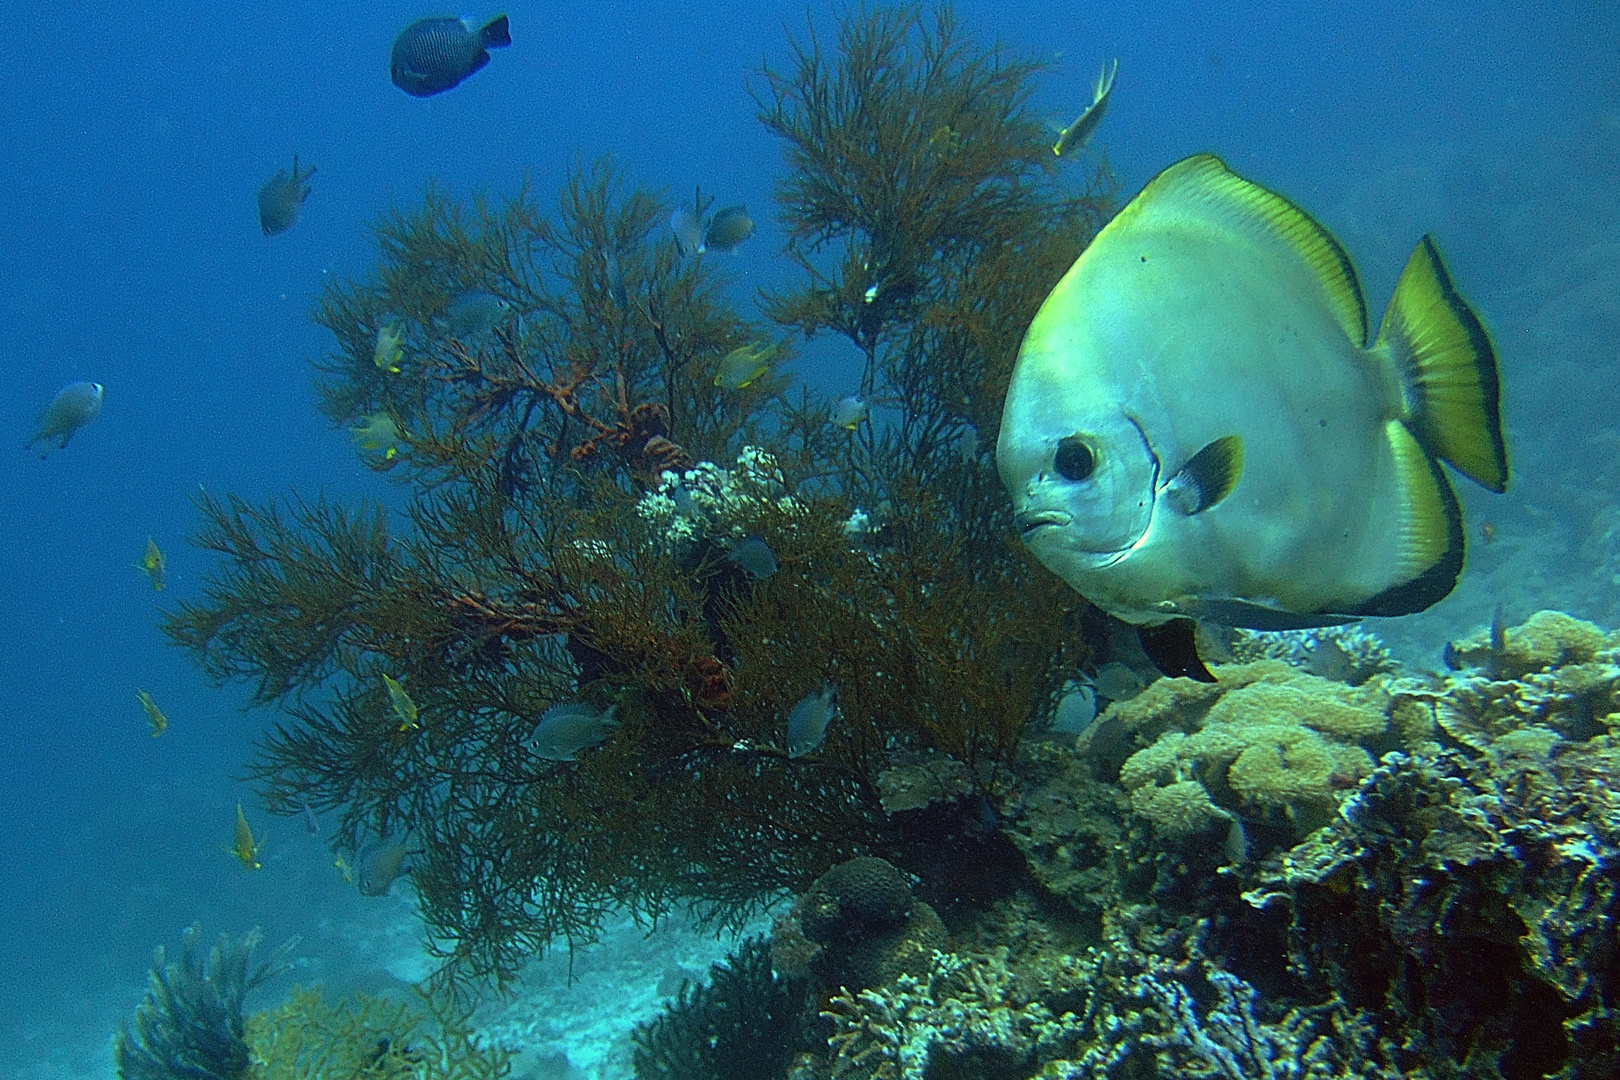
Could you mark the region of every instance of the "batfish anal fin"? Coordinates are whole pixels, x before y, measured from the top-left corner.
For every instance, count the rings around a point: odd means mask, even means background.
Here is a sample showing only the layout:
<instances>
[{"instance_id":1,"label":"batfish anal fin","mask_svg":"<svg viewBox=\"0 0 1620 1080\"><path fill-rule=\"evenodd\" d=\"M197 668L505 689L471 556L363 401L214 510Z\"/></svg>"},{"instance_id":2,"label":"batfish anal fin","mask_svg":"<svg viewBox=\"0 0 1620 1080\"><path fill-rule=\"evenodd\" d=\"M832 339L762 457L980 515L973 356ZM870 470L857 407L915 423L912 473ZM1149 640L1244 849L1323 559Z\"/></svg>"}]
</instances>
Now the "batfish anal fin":
<instances>
[{"instance_id":1,"label":"batfish anal fin","mask_svg":"<svg viewBox=\"0 0 1620 1080\"><path fill-rule=\"evenodd\" d=\"M1303 630L1358 622L1362 616L1341 614L1330 612L1292 612L1249 601L1233 598L1202 598L1182 604L1182 608L1216 624L1267 632Z\"/></svg>"},{"instance_id":2,"label":"batfish anal fin","mask_svg":"<svg viewBox=\"0 0 1620 1080\"><path fill-rule=\"evenodd\" d=\"M1408 260L1386 311L1373 349L1389 358L1401 380L1409 425L1428 450L1489 490L1501 494L1507 487L1509 470L1500 412L1500 377L1494 348L1479 318L1457 292L1431 237L1424 235Z\"/></svg>"},{"instance_id":3,"label":"batfish anal fin","mask_svg":"<svg viewBox=\"0 0 1620 1080\"><path fill-rule=\"evenodd\" d=\"M1198 656L1195 637L1196 623L1190 618L1176 618L1155 626L1141 626L1137 628L1139 642L1147 656L1164 676L1171 678L1187 677L1199 682L1212 683L1217 681Z\"/></svg>"},{"instance_id":4,"label":"batfish anal fin","mask_svg":"<svg viewBox=\"0 0 1620 1080\"><path fill-rule=\"evenodd\" d=\"M1442 469L1401 421L1386 423L1386 435L1393 455L1397 483L1400 488L1400 519L1394 524L1398 531L1399 559L1395 584L1367 600L1346 609L1345 613L1363 616L1395 616L1423 611L1451 592L1463 567L1464 537L1460 508L1455 494Z\"/></svg>"},{"instance_id":5,"label":"batfish anal fin","mask_svg":"<svg viewBox=\"0 0 1620 1080\"><path fill-rule=\"evenodd\" d=\"M1234 434L1219 438L1204 446L1171 477L1162 490L1171 505L1187 516L1198 514L1216 505L1226 498L1236 486L1243 472L1244 452L1242 437Z\"/></svg>"}]
</instances>

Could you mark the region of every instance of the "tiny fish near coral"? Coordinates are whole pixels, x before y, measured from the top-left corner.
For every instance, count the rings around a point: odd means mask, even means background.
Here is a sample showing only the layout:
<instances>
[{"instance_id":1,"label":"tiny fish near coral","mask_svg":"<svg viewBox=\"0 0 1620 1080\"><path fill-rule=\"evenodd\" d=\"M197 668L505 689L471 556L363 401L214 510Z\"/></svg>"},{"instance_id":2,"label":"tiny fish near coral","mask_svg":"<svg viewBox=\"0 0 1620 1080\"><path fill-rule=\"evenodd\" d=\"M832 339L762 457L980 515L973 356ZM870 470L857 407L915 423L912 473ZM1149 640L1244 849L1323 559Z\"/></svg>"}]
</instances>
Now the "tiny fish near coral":
<instances>
[{"instance_id":1,"label":"tiny fish near coral","mask_svg":"<svg viewBox=\"0 0 1620 1080\"><path fill-rule=\"evenodd\" d=\"M545 712L526 743L541 758L557 761L574 761L581 750L602 744L619 722L615 716L616 706L611 705L601 710L580 703L556 705Z\"/></svg>"},{"instance_id":2,"label":"tiny fish near coral","mask_svg":"<svg viewBox=\"0 0 1620 1080\"><path fill-rule=\"evenodd\" d=\"M789 713L786 736L788 758L799 758L817 749L823 743L829 725L836 715L835 688L828 684L800 699Z\"/></svg>"}]
</instances>

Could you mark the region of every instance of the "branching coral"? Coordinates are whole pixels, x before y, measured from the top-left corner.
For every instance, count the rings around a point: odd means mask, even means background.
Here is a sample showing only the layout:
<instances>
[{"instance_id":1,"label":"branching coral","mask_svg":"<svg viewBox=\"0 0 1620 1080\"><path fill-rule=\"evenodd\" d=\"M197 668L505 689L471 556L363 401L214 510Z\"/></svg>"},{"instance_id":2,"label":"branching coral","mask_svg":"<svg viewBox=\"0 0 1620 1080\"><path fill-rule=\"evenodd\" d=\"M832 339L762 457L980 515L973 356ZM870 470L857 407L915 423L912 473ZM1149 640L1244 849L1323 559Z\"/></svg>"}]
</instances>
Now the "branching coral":
<instances>
[{"instance_id":1,"label":"branching coral","mask_svg":"<svg viewBox=\"0 0 1620 1080\"><path fill-rule=\"evenodd\" d=\"M331 1005L323 1001L320 988L294 988L284 1004L248 1018L245 1034L255 1062L254 1080L331 1080L350 1077L371 1080L500 1080L510 1072L510 1052L482 1042L454 1010L428 997L420 1007L358 993Z\"/></svg>"},{"instance_id":2,"label":"branching coral","mask_svg":"<svg viewBox=\"0 0 1620 1080\"><path fill-rule=\"evenodd\" d=\"M179 959L167 962L164 947L158 947L151 971L146 998L136 1010L133 1030L125 1024L115 1038L113 1052L118 1075L125 1080L247 1080L253 1061L246 1035L242 1001L251 990L287 969L286 959L298 940L287 941L262 963L254 966L252 956L262 936L257 927L235 940L224 934L205 955L200 949L201 927L194 925L184 932Z\"/></svg>"}]
</instances>

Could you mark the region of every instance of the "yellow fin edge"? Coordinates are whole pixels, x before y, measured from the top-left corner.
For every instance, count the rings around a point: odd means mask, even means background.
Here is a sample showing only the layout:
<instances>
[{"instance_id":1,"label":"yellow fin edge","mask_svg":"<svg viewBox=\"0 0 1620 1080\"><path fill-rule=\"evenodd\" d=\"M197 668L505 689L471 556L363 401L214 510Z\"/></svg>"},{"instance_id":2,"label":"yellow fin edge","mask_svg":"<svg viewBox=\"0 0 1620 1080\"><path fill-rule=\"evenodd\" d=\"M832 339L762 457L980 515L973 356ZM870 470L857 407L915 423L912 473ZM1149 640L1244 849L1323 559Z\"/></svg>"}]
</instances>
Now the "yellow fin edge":
<instances>
[{"instance_id":1,"label":"yellow fin edge","mask_svg":"<svg viewBox=\"0 0 1620 1080\"><path fill-rule=\"evenodd\" d=\"M1448 594L1455 585L1463 565L1464 543L1460 507L1445 474L1402 421L1393 420L1386 422L1385 434L1392 454L1396 484L1399 492L1398 561L1395 570L1396 584L1364 602L1351 607L1345 614L1360 616L1396 616L1424 610Z\"/></svg>"},{"instance_id":2,"label":"yellow fin edge","mask_svg":"<svg viewBox=\"0 0 1620 1080\"><path fill-rule=\"evenodd\" d=\"M1391 360L1401 380L1407 418L1417 436L1433 453L1491 491L1501 493L1507 488L1509 470L1500 414L1500 381L1496 357L1490 339L1477 316L1456 290L1430 235L1420 239L1403 271L1381 325L1375 349Z\"/></svg>"},{"instance_id":3,"label":"yellow fin edge","mask_svg":"<svg viewBox=\"0 0 1620 1080\"><path fill-rule=\"evenodd\" d=\"M1365 300L1354 266L1344 248L1318 221L1284 197L1233 173L1216 155L1196 154L1166 169L1145 188L1140 199L1156 188L1158 197L1174 195L1192 197L1215 204L1225 214L1248 220L1276 237L1294 251L1321 286L1332 311L1347 337L1359 348L1364 347L1368 336L1368 315Z\"/></svg>"}]
</instances>

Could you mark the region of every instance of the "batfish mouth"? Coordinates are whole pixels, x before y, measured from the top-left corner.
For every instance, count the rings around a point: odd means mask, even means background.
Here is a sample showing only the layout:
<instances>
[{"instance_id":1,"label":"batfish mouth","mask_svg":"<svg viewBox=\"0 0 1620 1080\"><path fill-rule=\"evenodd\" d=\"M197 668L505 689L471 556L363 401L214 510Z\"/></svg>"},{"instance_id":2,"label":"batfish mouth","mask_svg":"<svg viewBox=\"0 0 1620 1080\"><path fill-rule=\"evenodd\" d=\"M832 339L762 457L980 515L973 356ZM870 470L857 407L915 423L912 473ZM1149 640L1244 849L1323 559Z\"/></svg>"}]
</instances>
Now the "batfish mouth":
<instances>
[{"instance_id":1,"label":"batfish mouth","mask_svg":"<svg viewBox=\"0 0 1620 1080\"><path fill-rule=\"evenodd\" d=\"M1074 519L1070 513L1056 510L1043 510L1020 512L1015 515L1014 523L1019 530L1022 538L1027 539L1042 526L1057 526L1062 527L1070 525Z\"/></svg>"}]
</instances>

